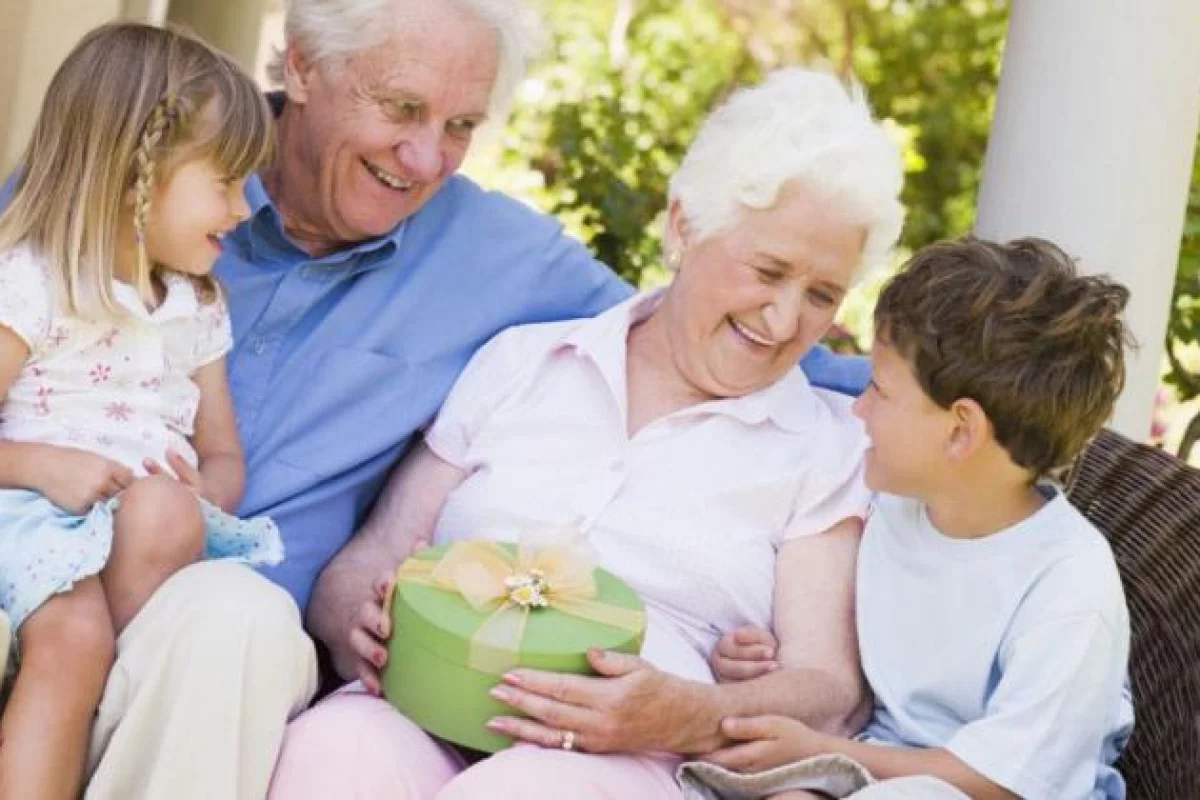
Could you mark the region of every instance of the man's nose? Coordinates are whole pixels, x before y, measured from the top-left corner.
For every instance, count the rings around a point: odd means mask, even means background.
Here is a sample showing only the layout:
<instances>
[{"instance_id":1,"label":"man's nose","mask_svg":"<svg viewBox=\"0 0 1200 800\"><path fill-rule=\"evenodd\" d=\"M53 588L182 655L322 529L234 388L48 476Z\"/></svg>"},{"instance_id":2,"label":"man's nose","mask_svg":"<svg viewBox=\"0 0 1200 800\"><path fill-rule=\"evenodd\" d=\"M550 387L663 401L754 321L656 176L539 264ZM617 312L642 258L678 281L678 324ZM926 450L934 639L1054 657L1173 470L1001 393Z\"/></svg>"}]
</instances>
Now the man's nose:
<instances>
[{"instance_id":1,"label":"man's nose","mask_svg":"<svg viewBox=\"0 0 1200 800\"><path fill-rule=\"evenodd\" d=\"M403 179L423 182L432 182L440 176L443 160L440 146L441 138L439 131L431 125L425 125L414 131L396 146L397 157L404 170Z\"/></svg>"}]
</instances>

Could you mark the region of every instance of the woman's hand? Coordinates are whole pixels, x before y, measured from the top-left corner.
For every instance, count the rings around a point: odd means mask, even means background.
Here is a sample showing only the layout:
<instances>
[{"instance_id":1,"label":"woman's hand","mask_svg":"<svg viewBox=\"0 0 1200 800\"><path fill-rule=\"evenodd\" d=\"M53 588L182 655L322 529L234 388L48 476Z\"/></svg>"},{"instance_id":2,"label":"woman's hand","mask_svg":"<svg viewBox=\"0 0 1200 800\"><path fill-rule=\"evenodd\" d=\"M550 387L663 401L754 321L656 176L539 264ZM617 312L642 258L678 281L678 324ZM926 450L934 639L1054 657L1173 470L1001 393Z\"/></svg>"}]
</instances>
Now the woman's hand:
<instances>
[{"instance_id":1,"label":"woman's hand","mask_svg":"<svg viewBox=\"0 0 1200 800\"><path fill-rule=\"evenodd\" d=\"M741 772L757 772L830 752L829 737L792 718L773 715L744 718L729 718L722 721L721 731L735 743L705 755L703 759L731 770Z\"/></svg>"},{"instance_id":2,"label":"woman's hand","mask_svg":"<svg viewBox=\"0 0 1200 800\"><path fill-rule=\"evenodd\" d=\"M349 642L356 660L355 673L370 693L379 696L382 692L380 673L387 662L388 654L387 644L391 634L391 601L395 579L395 572L389 572L374 580L372 599L362 604L349 636Z\"/></svg>"},{"instance_id":3,"label":"woman's hand","mask_svg":"<svg viewBox=\"0 0 1200 800\"><path fill-rule=\"evenodd\" d=\"M592 649L586 656L598 676L572 675L517 668L504 676L504 683L493 689L493 697L527 714L529 718L497 717L487 724L491 730L519 740L554 748L563 746L567 732L573 733L572 746L590 752L703 752L719 747L722 741L717 732L720 717L705 694L707 686L673 677L632 655Z\"/></svg>"},{"instance_id":4,"label":"woman's hand","mask_svg":"<svg viewBox=\"0 0 1200 800\"><path fill-rule=\"evenodd\" d=\"M133 472L120 463L93 453L68 447L46 446L36 451L33 486L53 504L72 514L79 515L85 514L98 502L112 498L129 486L134 480Z\"/></svg>"},{"instance_id":5,"label":"woman's hand","mask_svg":"<svg viewBox=\"0 0 1200 800\"><path fill-rule=\"evenodd\" d=\"M771 631L753 626L745 626L724 634L710 656L710 665L719 682L728 682L750 680L777 670L779 666L777 661L778 643Z\"/></svg>"}]
</instances>

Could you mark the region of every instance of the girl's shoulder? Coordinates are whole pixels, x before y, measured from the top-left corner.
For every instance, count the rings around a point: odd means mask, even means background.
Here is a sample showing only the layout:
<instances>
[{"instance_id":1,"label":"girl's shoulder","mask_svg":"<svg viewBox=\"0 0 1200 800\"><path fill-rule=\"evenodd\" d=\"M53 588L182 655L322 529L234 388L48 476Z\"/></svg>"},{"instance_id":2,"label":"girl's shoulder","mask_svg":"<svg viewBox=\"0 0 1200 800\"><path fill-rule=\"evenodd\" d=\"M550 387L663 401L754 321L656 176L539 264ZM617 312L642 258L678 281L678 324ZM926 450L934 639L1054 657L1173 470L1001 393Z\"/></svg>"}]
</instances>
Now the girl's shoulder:
<instances>
[{"instance_id":1,"label":"girl's shoulder","mask_svg":"<svg viewBox=\"0 0 1200 800\"><path fill-rule=\"evenodd\" d=\"M47 333L54 318L53 288L51 276L44 261L29 246L18 246L0 252L0 322L20 335L33 351Z\"/></svg>"}]
</instances>

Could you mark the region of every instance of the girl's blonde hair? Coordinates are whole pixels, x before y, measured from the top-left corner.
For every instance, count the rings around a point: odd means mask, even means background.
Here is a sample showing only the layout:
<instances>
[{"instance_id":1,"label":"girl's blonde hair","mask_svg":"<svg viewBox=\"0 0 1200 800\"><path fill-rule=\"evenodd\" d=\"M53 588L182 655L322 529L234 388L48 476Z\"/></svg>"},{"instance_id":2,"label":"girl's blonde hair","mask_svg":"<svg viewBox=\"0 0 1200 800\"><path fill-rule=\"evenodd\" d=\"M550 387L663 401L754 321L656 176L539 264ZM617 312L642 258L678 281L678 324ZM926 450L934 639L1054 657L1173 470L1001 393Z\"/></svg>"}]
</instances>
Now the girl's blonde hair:
<instances>
[{"instance_id":1,"label":"girl's blonde hair","mask_svg":"<svg viewBox=\"0 0 1200 800\"><path fill-rule=\"evenodd\" d=\"M192 158L208 158L229 178L243 178L273 156L274 140L270 110L261 92L231 59L186 33L134 23L113 23L92 30L74 48L52 78L21 167L12 201L0 217L0 251L25 244L50 266L59 300L69 313L90 319L121 316L113 289L120 225L133 222L139 253L134 285L145 297L154 267L145 255L143 232L157 180L166 178L172 168ZM216 284L210 276L196 280L204 298L216 296Z\"/></svg>"}]
</instances>

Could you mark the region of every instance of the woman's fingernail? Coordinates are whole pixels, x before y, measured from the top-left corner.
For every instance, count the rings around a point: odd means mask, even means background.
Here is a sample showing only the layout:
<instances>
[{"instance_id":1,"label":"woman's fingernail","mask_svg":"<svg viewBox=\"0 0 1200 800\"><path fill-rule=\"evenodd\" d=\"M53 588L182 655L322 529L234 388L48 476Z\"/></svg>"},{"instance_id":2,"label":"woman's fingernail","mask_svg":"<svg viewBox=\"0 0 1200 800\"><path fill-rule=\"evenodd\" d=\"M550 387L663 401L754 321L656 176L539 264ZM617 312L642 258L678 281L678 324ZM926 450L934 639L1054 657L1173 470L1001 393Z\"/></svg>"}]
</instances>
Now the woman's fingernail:
<instances>
[{"instance_id":1,"label":"woman's fingernail","mask_svg":"<svg viewBox=\"0 0 1200 800\"><path fill-rule=\"evenodd\" d=\"M491 719L486 724L487 728L495 732L505 732L507 728L506 724L502 720L496 719Z\"/></svg>"},{"instance_id":2,"label":"woman's fingernail","mask_svg":"<svg viewBox=\"0 0 1200 800\"><path fill-rule=\"evenodd\" d=\"M512 673L508 673L503 676L503 681L509 685L519 687L522 685L519 675Z\"/></svg>"},{"instance_id":3,"label":"woman's fingernail","mask_svg":"<svg viewBox=\"0 0 1200 800\"><path fill-rule=\"evenodd\" d=\"M511 701L513 696L511 692L506 687L500 686L492 688L489 693L495 699L501 702L507 703Z\"/></svg>"}]
</instances>

